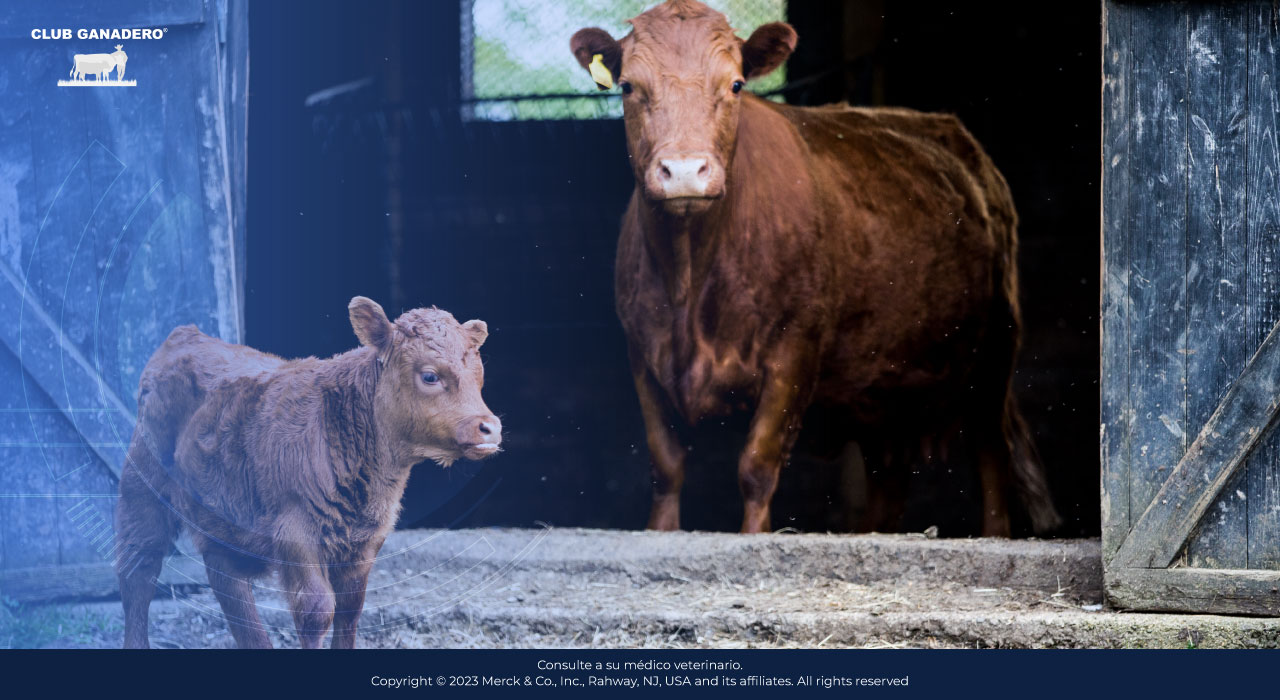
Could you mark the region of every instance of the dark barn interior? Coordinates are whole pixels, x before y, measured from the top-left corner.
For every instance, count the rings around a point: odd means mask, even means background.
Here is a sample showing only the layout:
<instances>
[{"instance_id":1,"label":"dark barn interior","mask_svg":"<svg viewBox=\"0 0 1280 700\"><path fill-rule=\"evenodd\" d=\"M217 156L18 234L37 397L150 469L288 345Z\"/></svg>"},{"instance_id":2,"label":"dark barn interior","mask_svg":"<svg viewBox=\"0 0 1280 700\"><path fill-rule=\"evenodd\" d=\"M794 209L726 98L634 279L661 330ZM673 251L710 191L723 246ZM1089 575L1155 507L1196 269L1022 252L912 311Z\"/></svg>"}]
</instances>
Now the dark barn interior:
<instances>
[{"instance_id":1,"label":"dark barn interior","mask_svg":"<svg viewBox=\"0 0 1280 700\"><path fill-rule=\"evenodd\" d=\"M485 399L506 424L505 453L486 462L415 468L400 526L570 526L640 528L648 515L649 483L644 436L613 304L613 264L619 217L632 190L621 120L484 122L463 120L461 2L316 0L303 13L292 3L252 3L246 316L248 344L287 356L332 354L354 346L345 305L357 293L378 299L391 315L425 303L489 322ZM1098 534L1098 278L1099 6L1091 2L1048 7L966 3L794 0L787 11L801 42L787 69L789 103L818 104L842 100L956 113L985 146L1010 183L1020 212L1025 341L1016 384L1067 525L1063 535ZM692 460L684 496L683 525L691 529L736 530L742 512L728 440L718 440ZM840 527L834 468L800 457L784 472L773 525L817 532ZM943 480L933 501L916 504L911 527L941 524L942 535L966 533L964 482Z\"/></svg>"}]
</instances>

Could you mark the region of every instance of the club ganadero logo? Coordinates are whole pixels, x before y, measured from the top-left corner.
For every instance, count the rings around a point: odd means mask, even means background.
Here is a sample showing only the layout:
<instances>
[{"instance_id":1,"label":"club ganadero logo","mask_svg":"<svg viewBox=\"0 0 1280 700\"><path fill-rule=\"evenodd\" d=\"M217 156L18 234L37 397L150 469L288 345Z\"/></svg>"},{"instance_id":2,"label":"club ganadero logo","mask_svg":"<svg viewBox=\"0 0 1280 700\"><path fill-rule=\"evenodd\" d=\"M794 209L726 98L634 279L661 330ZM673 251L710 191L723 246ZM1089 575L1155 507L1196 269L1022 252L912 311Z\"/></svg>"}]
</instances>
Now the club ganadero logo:
<instances>
[{"instance_id":1,"label":"club ganadero logo","mask_svg":"<svg viewBox=\"0 0 1280 700\"><path fill-rule=\"evenodd\" d=\"M57 85L61 87L136 87L136 79L125 80L126 67L128 56L122 43L116 43L113 52L74 54L66 78L57 80ZM87 41L132 41L155 40L162 39L169 29L149 28L116 29L112 28L82 28L74 31L69 28L31 29L30 35L33 40L68 40L75 39Z\"/></svg>"}]
</instances>

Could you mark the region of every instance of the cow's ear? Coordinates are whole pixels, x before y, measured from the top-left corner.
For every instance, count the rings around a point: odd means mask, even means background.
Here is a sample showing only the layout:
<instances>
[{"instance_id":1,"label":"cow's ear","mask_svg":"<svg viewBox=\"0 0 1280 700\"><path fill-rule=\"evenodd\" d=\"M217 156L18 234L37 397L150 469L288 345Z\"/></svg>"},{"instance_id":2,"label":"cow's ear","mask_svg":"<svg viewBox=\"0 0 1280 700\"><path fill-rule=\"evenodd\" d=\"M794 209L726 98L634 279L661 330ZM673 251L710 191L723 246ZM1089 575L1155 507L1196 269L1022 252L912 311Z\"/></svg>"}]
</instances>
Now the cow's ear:
<instances>
[{"instance_id":1,"label":"cow's ear","mask_svg":"<svg viewBox=\"0 0 1280 700\"><path fill-rule=\"evenodd\" d=\"M603 65L611 73L611 80L616 81L621 71L622 52L620 44L605 30L593 27L579 30L572 36L570 44L571 50L580 65L589 71L595 55L600 55ZM607 89L603 85L600 89Z\"/></svg>"},{"instance_id":2,"label":"cow's ear","mask_svg":"<svg viewBox=\"0 0 1280 700\"><path fill-rule=\"evenodd\" d=\"M362 296L357 296L352 299L349 305L349 316L354 331L362 345L372 347L378 350L380 355L385 356L391 347L394 328L381 306L372 300Z\"/></svg>"},{"instance_id":3,"label":"cow's ear","mask_svg":"<svg viewBox=\"0 0 1280 700\"><path fill-rule=\"evenodd\" d=\"M470 320L463 324L462 327L472 341L473 347L478 348L484 343L488 335L488 330L486 322L479 320Z\"/></svg>"},{"instance_id":4,"label":"cow's ear","mask_svg":"<svg viewBox=\"0 0 1280 700\"><path fill-rule=\"evenodd\" d=\"M743 74L747 79L757 78L770 73L784 63L794 50L798 39L796 32L789 24L777 22L762 25L755 30L742 46Z\"/></svg>"}]
</instances>

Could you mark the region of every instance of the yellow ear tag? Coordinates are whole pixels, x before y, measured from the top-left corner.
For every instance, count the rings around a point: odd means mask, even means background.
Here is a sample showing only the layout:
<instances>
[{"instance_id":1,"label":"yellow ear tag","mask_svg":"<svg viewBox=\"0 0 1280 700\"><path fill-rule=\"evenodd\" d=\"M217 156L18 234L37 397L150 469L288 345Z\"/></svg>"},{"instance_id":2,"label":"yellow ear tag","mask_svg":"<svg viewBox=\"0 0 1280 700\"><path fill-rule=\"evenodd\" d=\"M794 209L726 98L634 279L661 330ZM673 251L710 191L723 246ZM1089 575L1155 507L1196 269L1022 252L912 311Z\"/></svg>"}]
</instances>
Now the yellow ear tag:
<instances>
[{"instance_id":1,"label":"yellow ear tag","mask_svg":"<svg viewBox=\"0 0 1280 700\"><path fill-rule=\"evenodd\" d=\"M614 84L612 75L610 71L603 63L603 59L602 54L594 54L591 62L589 65L589 71L591 76L600 89L604 90L612 88Z\"/></svg>"}]
</instances>

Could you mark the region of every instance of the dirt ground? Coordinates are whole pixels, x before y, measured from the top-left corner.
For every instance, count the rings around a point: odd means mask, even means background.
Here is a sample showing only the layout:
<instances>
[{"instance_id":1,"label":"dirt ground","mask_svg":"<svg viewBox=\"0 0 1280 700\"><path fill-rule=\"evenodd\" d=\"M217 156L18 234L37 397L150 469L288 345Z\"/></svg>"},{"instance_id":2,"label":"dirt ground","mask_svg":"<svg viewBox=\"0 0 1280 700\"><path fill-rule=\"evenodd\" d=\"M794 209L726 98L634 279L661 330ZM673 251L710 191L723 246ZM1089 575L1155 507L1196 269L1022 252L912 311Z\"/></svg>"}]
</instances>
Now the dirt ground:
<instances>
[{"instance_id":1,"label":"dirt ground","mask_svg":"<svg viewBox=\"0 0 1280 700\"><path fill-rule=\"evenodd\" d=\"M374 648L599 647L691 648L802 647L1151 647L1280 646L1280 620L1125 613L1103 610L1097 540L1052 541L934 540L919 536L771 535L746 537L726 534L507 529L501 530L402 530L388 540L370 581L359 645ZM122 640L122 615L118 600L20 607L9 621L0 620L0 647L118 647ZM197 580L170 589L151 606L152 646L164 648L226 648L234 645L211 592ZM255 585L258 607L277 647L296 647L291 618L274 578Z\"/></svg>"}]
</instances>

